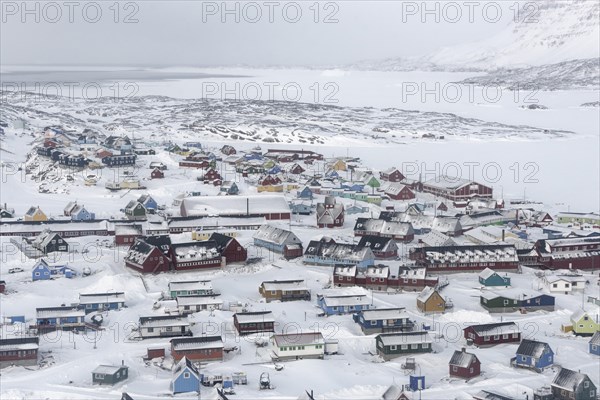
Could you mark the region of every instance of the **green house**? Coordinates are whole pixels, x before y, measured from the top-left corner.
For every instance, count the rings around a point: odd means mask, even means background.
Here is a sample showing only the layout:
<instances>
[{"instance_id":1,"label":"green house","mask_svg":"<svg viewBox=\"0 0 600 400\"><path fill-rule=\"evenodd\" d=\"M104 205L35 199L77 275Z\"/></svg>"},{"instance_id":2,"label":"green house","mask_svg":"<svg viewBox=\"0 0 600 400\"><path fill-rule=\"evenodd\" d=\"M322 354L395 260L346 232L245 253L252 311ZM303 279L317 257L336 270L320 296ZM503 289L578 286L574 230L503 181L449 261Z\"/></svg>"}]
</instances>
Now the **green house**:
<instances>
[{"instance_id":1,"label":"green house","mask_svg":"<svg viewBox=\"0 0 600 400\"><path fill-rule=\"evenodd\" d=\"M583 310L577 310L571 317L572 328L574 333L579 336L593 336L595 332L600 331L600 324L598 321L598 317L593 318L587 313Z\"/></svg>"},{"instance_id":2,"label":"green house","mask_svg":"<svg viewBox=\"0 0 600 400\"><path fill-rule=\"evenodd\" d=\"M488 311L491 312L513 312L519 310L519 303L518 299L491 292L485 292L480 295L480 305Z\"/></svg>"},{"instance_id":3,"label":"green house","mask_svg":"<svg viewBox=\"0 0 600 400\"><path fill-rule=\"evenodd\" d=\"M119 382L126 380L128 377L128 367L124 365L117 366L107 365L99 365L92 373L92 378L93 384L99 384L114 385Z\"/></svg>"},{"instance_id":4,"label":"green house","mask_svg":"<svg viewBox=\"0 0 600 400\"><path fill-rule=\"evenodd\" d=\"M407 354L422 353L427 353L432 351L432 340L428 333L429 332L403 332L401 333L392 333L380 334L376 336L376 344L377 352L384 360L390 360Z\"/></svg>"},{"instance_id":5,"label":"green house","mask_svg":"<svg viewBox=\"0 0 600 400\"><path fill-rule=\"evenodd\" d=\"M370 176L370 177L365 183L366 185L372 188L379 188L381 185L379 181L374 176Z\"/></svg>"},{"instance_id":6,"label":"green house","mask_svg":"<svg viewBox=\"0 0 600 400\"><path fill-rule=\"evenodd\" d=\"M557 222L563 224L570 223L589 224L596 225L600 225L600 215L595 213L585 213L567 212L559 213L557 217Z\"/></svg>"}]
</instances>

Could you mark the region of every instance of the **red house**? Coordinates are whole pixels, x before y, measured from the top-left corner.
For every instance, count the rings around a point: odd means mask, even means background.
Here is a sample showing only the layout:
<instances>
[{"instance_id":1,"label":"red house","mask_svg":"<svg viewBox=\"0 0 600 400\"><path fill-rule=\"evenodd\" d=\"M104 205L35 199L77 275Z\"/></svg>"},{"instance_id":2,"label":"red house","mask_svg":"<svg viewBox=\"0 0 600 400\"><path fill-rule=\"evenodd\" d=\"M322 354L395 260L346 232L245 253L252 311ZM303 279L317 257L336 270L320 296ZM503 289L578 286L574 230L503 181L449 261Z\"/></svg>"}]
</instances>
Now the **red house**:
<instances>
[{"instance_id":1,"label":"red house","mask_svg":"<svg viewBox=\"0 0 600 400\"><path fill-rule=\"evenodd\" d=\"M204 175L203 177L203 181L207 182L211 182L217 180L221 180L222 178L220 174L213 168L210 168Z\"/></svg>"},{"instance_id":2,"label":"red house","mask_svg":"<svg viewBox=\"0 0 600 400\"><path fill-rule=\"evenodd\" d=\"M395 183L389 185L385 192L391 199L396 200L408 200L413 199L416 197L414 193L408 186L399 183Z\"/></svg>"},{"instance_id":3,"label":"red house","mask_svg":"<svg viewBox=\"0 0 600 400\"><path fill-rule=\"evenodd\" d=\"M399 182L404 181L405 177L397 168L393 167L381 172L380 175L381 180L382 180L390 182Z\"/></svg>"},{"instance_id":4,"label":"red house","mask_svg":"<svg viewBox=\"0 0 600 400\"><path fill-rule=\"evenodd\" d=\"M142 231L142 226L139 224L115 224L115 244L118 246L130 246L134 243L136 239L143 236Z\"/></svg>"},{"instance_id":5,"label":"red house","mask_svg":"<svg viewBox=\"0 0 600 400\"><path fill-rule=\"evenodd\" d=\"M592 237L582 238L577 237L573 238L548 239L536 241L534 248L538 255L537 259L538 265L545 269L579 269L586 270L600 268L600 237Z\"/></svg>"},{"instance_id":6,"label":"red house","mask_svg":"<svg viewBox=\"0 0 600 400\"><path fill-rule=\"evenodd\" d=\"M243 262L247 260L247 251L235 238L218 233L215 232L210 236L209 241L213 241L217 243L217 248L220 252L221 256L225 257L227 264L238 262Z\"/></svg>"},{"instance_id":7,"label":"red house","mask_svg":"<svg viewBox=\"0 0 600 400\"><path fill-rule=\"evenodd\" d=\"M205 160L199 161L187 160L187 159L179 162L179 167L184 167L202 169L208 168L210 166L209 161Z\"/></svg>"},{"instance_id":8,"label":"red house","mask_svg":"<svg viewBox=\"0 0 600 400\"><path fill-rule=\"evenodd\" d=\"M306 171L305 170L303 167L296 163L289 169L289 173L294 174L301 174Z\"/></svg>"},{"instance_id":9,"label":"red house","mask_svg":"<svg viewBox=\"0 0 600 400\"><path fill-rule=\"evenodd\" d=\"M388 279L390 275L390 271L388 266L369 266L365 272L357 274L356 279L356 285L369 289L374 290L383 291L387 290L388 283Z\"/></svg>"},{"instance_id":10,"label":"red house","mask_svg":"<svg viewBox=\"0 0 600 400\"><path fill-rule=\"evenodd\" d=\"M513 322L503 322L501 323L495 323L476 325L472 325L464 329L464 337L468 340L466 341L472 340L474 344L479 347L486 346L491 346L503 343L519 343L521 340L521 333L517 325Z\"/></svg>"},{"instance_id":11,"label":"red house","mask_svg":"<svg viewBox=\"0 0 600 400\"><path fill-rule=\"evenodd\" d=\"M266 175L266 176L260 179L258 183L259 185L264 186L274 185L278 185L282 182L280 178L274 175Z\"/></svg>"},{"instance_id":12,"label":"red house","mask_svg":"<svg viewBox=\"0 0 600 400\"><path fill-rule=\"evenodd\" d=\"M257 333L273 333L275 320L271 311L262 311L258 312L252 312L238 313L234 314L234 324L237 330L240 335L245 335Z\"/></svg>"},{"instance_id":13,"label":"red house","mask_svg":"<svg viewBox=\"0 0 600 400\"><path fill-rule=\"evenodd\" d=\"M318 203L316 211L317 223L318 227L323 228L327 228L342 227L344 222L344 208L343 204L336 203L335 197L330 196L326 196L323 203Z\"/></svg>"},{"instance_id":14,"label":"red house","mask_svg":"<svg viewBox=\"0 0 600 400\"><path fill-rule=\"evenodd\" d=\"M180 361L185 355L189 360L198 362L209 361L223 361L223 350L224 346L221 336L203 336L201 337L178 338L171 339L171 354L175 361Z\"/></svg>"},{"instance_id":15,"label":"red house","mask_svg":"<svg viewBox=\"0 0 600 400\"><path fill-rule=\"evenodd\" d=\"M335 266L333 273L333 280L334 286L356 286L356 281L357 267L355 266Z\"/></svg>"},{"instance_id":16,"label":"red house","mask_svg":"<svg viewBox=\"0 0 600 400\"><path fill-rule=\"evenodd\" d=\"M164 178L164 172L157 168L153 168L155 169L151 172L151 179L160 179Z\"/></svg>"},{"instance_id":17,"label":"red house","mask_svg":"<svg viewBox=\"0 0 600 400\"><path fill-rule=\"evenodd\" d=\"M143 273L152 273L165 272L171 270L171 259L158 247L149 243L142 239L138 239L130 248L124 260L125 262L125 266Z\"/></svg>"},{"instance_id":18,"label":"red house","mask_svg":"<svg viewBox=\"0 0 600 400\"><path fill-rule=\"evenodd\" d=\"M474 354L465 352L467 351L463 347L461 351L455 351L449 363L449 373L451 377L456 377L465 379L469 379L480 375L481 364L478 358Z\"/></svg>"},{"instance_id":19,"label":"red house","mask_svg":"<svg viewBox=\"0 0 600 400\"><path fill-rule=\"evenodd\" d=\"M8 367L12 365L23 366L32 366L37 365L38 359L39 337L20 337L16 338L0 339L0 368Z\"/></svg>"},{"instance_id":20,"label":"red house","mask_svg":"<svg viewBox=\"0 0 600 400\"><path fill-rule=\"evenodd\" d=\"M443 197L455 202L466 202L474 198L487 198L491 199L493 195L493 190L492 188L470 180L445 176L439 176L423 183L423 187L422 190L427 193L430 193L436 196Z\"/></svg>"},{"instance_id":21,"label":"red house","mask_svg":"<svg viewBox=\"0 0 600 400\"><path fill-rule=\"evenodd\" d=\"M0 281L0 293L4 293L5 291L6 285L5 281L1 280Z\"/></svg>"}]
</instances>

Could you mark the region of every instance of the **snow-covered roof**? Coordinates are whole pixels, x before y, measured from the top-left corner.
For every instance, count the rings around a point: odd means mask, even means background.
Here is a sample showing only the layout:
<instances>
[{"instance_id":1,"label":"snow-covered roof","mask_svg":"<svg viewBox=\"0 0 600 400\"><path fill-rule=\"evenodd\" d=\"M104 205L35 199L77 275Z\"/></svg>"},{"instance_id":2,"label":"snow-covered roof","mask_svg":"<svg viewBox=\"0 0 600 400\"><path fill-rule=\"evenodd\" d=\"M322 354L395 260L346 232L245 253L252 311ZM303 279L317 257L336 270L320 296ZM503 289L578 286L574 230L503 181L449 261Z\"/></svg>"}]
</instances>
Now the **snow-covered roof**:
<instances>
[{"instance_id":1,"label":"snow-covered roof","mask_svg":"<svg viewBox=\"0 0 600 400\"><path fill-rule=\"evenodd\" d=\"M348 276L352 277L356 276L357 266L353 265L355 266L336 266L334 269L334 275L341 276Z\"/></svg>"},{"instance_id":2,"label":"snow-covered roof","mask_svg":"<svg viewBox=\"0 0 600 400\"><path fill-rule=\"evenodd\" d=\"M543 355L544 351L549 345L546 343L533 340L523 339L520 344L516 352L517 355L523 355L530 356L535 358L539 358Z\"/></svg>"},{"instance_id":3,"label":"snow-covered roof","mask_svg":"<svg viewBox=\"0 0 600 400\"><path fill-rule=\"evenodd\" d=\"M263 288L268 291L275 291L279 290L284 291L295 291L308 290L304 280L287 280L285 281L266 281L262 282Z\"/></svg>"},{"instance_id":4,"label":"snow-covered roof","mask_svg":"<svg viewBox=\"0 0 600 400\"><path fill-rule=\"evenodd\" d=\"M437 230L433 229L426 235L421 240L425 246L430 246L434 247L441 246L450 246L454 244L453 240L445 234Z\"/></svg>"},{"instance_id":5,"label":"snow-covered roof","mask_svg":"<svg viewBox=\"0 0 600 400\"><path fill-rule=\"evenodd\" d=\"M595 345L600 345L600 331L597 331L592 337L589 342L590 344Z\"/></svg>"},{"instance_id":6,"label":"snow-covered roof","mask_svg":"<svg viewBox=\"0 0 600 400\"><path fill-rule=\"evenodd\" d=\"M208 336L204 337L180 338L175 338L171 340L172 347L175 351L196 350L206 349L223 348L224 346L222 338L219 336Z\"/></svg>"},{"instance_id":7,"label":"snow-covered roof","mask_svg":"<svg viewBox=\"0 0 600 400\"><path fill-rule=\"evenodd\" d=\"M208 240L210 241L200 242L178 243L172 245L172 249L178 262L184 262L213 259L220 256L221 254L217 246L216 242Z\"/></svg>"},{"instance_id":8,"label":"snow-covered roof","mask_svg":"<svg viewBox=\"0 0 600 400\"><path fill-rule=\"evenodd\" d=\"M46 308L36 308L36 314L37 318L55 318L70 317L81 317L85 316L85 312L76 308L72 307L48 307Z\"/></svg>"},{"instance_id":9,"label":"snow-covered roof","mask_svg":"<svg viewBox=\"0 0 600 400\"><path fill-rule=\"evenodd\" d=\"M212 290L212 284L210 280L205 280L201 281L176 281L170 282L168 286L170 291L179 291L200 290Z\"/></svg>"},{"instance_id":10,"label":"snow-covered roof","mask_svg":"<svg viewBox=\"0 0 600 400\"><path fill-rule=\"evenodd\" d=\"M190 295L186 296L178 296L176 300L178 306L195 305L204 305L223 304L223 301L216 296L212 295Z\"/></svg>"},{"instance_id":11,"label":"snow-covered roof","mask_svg":"<svg viewBox=\"0 0 600 400\"><path fill-rule=\"evenodd\" d=\"M245 323L255 323L270 322L274 322L275 320L271 311L266 311L262 312L235 313L234 316L239 323L247 324Z\"/></svg>"},{"instance_id":12,"label":"snow-covered roof","mask_svg":"<svg viewBox=\"0 0 600 400\"><path fill-rule=\"evenodd\" d=\"M423 249L426 253L427 260L431 263L470 263L493 262L518 262L518 257L516 252L516 248L512 245L482 245L480 246L462 246L440 247L424 247Z\"/></svg>"},{"instance_id":13,"label":"snow-covered roof","mask_svg":"<svg viewBox=\"0 0 600 400\"><path fill-rule=\"evenodd\" d=\"M0 339L0 351L8 351L31 350L35 350L39 348L39 337L16 337L14 338L10 338Z\"/></svg>"},{"instance_id":14,"label":"snow-covered roof","mask_svg":"<svg viewBox=\"0 0 600 400\"><path fill-rule=\"evenodd\" d=\"M336 296L324 296L323 300L326 306L332 307L356 305L366 305L370 304L371 300L365 295L340 295Z\"/></svg>"},{"instance_id":15,"label":"snow-covered roof","mask_svg":"<svg viewBox=\"0 0 600 400\"><path fill-rule=\"evenodd\" d=\"M98 374L113 375L120 371L123 368L128 368L127 366L121 365L117 366L107 365L99 365L99 366L95 368L92 372L94 374Z\"/></svg>"},{"instance_id":16,"label":"snow-covered roof","mask_svg":"<svg viewBox=\"0 0 600 400\"><path fill-rule=\"evenodd\" d=\"M574 388L579 387L588 376L584 374L571 370L562 367L553 380L552 385L559 388L564 389L570 392L574 390Z\"/></svg>"},{"instance_id":17,"label":"snow-covered roof","mask_svg":"<svg viewBox=\"0 0 600 400\"><path fill-rule=\"evenodd\" d=\"M365 321L378 320L382 320L401 319L408 318L407 312L405 308L384 308L380 309L365 310L361 312L361 313Z\"/></svg>"},{"instance_id":18,"label":"snow-covered roof","mask_svg":"<svg viewBox=\"0 0 600 400\"><path fill-rule=\"evenodd\" d=\"M280 245L286 242L291 235L292 239L295 236L291 231L279 228L268 224L264 224L256 231L253 237L255 239L263 240L263 241Z\"/></svg>"},{"instance_id":19,"label":"snow-covered roof","mask_svg":"<svg viewBox=\"0 0 600 400\"><path fill-rule=\"evenodd\" d=\"M413 226L408 222L385 221L385 220L370 218L357 218L354 230L357 231L371 232L376 233L390 235L408 235L413 233Z\"/></svg>"},{"instance_id":20,"label":"snow-covered roof","mask_svg":"<svg viewBox=\"0 0 600 400\"><path fill-rule=\"evenodd\" d=\"M422 302L426 302L436 291L433 287L425 287L417 297L417 300Z\"/></svg>"},{"instance_id":21,"label":"snow-covered roof","mask_svg":"<svg viewBox=\"0 0 600 400\"><path fill-rule=\"evenodd\" d=\"M449 365L458 367L462 368L466 368L470 366L478 358L474 354L466 352L463 348L463 351L455 351L449 362Z\"/></svg>"},{"instance_id":22,"label":"snow-covered roof","mask_svg":"<svg viewBox=\"0 0 600 400\"><path fill-rule=\"evenodd\" d=\"M149 316L147 317L140 317L140 327L145 328L182 326L188 326L190 325L186 317L174 316Z\"/></svg>"},{"instance_id":23,"label":"snow-covered roof","mask_svg":"<svg viewBox=\"0 0 600 400\"><path fill-rule=\"evenodd\" d=\"M359 247L353 244L339 243L327 243L319 241L311 241L307 247L304 255L319 256L324 258L340 260L340 264L346 261L355 261L359 262L368 259L375 259L371 249L367 247Z\"/></svg>"},{"instance_id":24,"label":"snow-covered roof","mask_svg":"<svg viewBox=\"0 0 600 400\"><path fill-rule=\"evenodd\" d=\"M325 342L324 338L321 332L305 332L301 333L275 334L271 337L274 342L276 346L303 345L324 344Z\"/></svg>"},{"instance_id":25,"label":"snow-covered roof","mask_svg":"<svg viewBox=\"0 0 600 400\"><path fill-rule=\"evenodd\" d=\"M182 207L185 211L187 216L213 216L226 215L231 216L236 215L240 216L257 214L290 213L289 206L284 196L272 195L256 195L252 196L198 196L183 198Z\"/></svg>"},{"instance_id":26,"label":"snow-covered roof","mask_svg":"<svg viewBox=\"0 0 600 400\"><path fill-rule=\"evenodd\" d=\"M109 293L101 293L79 294L79 304L90 304L112 302L125 302L125 296L124 292L113 292Z\"/></svg>"},{"instance_id":27,"label":"snow-covered roof","mask_svg":"<svg viewBox=\"0 0 600 400\"><path fill-rule=\"evenodd\" d=\"M387 278L389 275L389 271L390 271L388 266L369 266L364 273L364 275L368 278Z\"/></svg>"},{"instance_id":28,"label":"snow-covered roof","mask_svg":"<svg viewBox=\"0 0 600 400\"><path fill-rule=\"evenodd\" d=\"M483 336L498 335L505 334L520 333L518 326L513 322L503 322L501 323L494 323L475 325L470 326L478 335Z\"/></svg>"},{"instance_id":29,"label":"snow-covered roof","mask_svg":"<svg viewBox=\"0 0 600 400\"><path fill-rule=\"evenodd\" d=\"M404 333L397 333L381 334L376 337L380 338L380 339L384 346L402 345L409 344L432 343L433 341L428 332L406 332Z\"/></svg>"},{"instance_id":30,"label":"snow-covered roof","mask_svg":"<svg viewBox=\"0 0 600 400\"><path fill-rule=\"evenodd\" d=\"M476 182L465 179L455 177L451 177L443 175L441 175L424 182L424 186L427 186L442 189L450 189L455 190L464 186L469 185Z\"/></svg>"},{"instance_id":31,"label":"snow-covered roof","mask_svg":"<svg viewBox=\"0 0 600 400\"><path fill-rule=\"evenodd\" d=\"M480 272L479 277L483 279L487 279L497 273L493 270L489 268L485 268L484 270Z\"/></svg>"}]
</instances>

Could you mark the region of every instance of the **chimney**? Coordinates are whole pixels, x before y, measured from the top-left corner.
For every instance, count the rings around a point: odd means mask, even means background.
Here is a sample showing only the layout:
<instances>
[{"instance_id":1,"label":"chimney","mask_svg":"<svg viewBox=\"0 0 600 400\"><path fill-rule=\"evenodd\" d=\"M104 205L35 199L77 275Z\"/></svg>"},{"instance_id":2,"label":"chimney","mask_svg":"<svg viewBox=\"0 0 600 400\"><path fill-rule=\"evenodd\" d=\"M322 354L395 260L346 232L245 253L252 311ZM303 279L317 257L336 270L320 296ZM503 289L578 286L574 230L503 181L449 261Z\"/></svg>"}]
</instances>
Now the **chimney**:
<instances>
[{"instance_id":1,"label":"chimney","mask_svg":"<svg viewBox=\"0 0 600 400\"><path fill-rule=\"evenodd\" d=\"M505 239L505 229L502 229L502 240L504 243Z\"/></svg>"},{"instance_id":2,"label":"chimney","mask_svg":"<svg viewBox=\"0 0 600 400\"><path fill-rule=\"evenodd\" d=\"M463 354L464 353L466 352L466 348L464 347L463 346L461 350Z\"/></svg>"},{"instance_id":3,"label":"chimney","mask_svg":"<svg viewBox=\"0 0 600 400\"><path fill-rule=\"evenodd\" d=\"M122 360L122 366L124 366L124 360Z\"/></svg>"}]
</instances>

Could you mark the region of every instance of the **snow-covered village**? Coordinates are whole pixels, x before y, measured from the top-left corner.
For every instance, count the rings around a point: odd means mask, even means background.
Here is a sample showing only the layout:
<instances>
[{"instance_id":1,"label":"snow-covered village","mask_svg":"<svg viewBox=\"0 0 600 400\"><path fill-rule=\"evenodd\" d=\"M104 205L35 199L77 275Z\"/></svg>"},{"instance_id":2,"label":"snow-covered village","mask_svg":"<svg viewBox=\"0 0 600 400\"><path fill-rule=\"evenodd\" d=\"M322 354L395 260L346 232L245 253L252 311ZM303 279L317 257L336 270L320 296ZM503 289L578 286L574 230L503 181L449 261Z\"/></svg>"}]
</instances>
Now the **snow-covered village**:
<instances>
[{"instance_id":1,"label":"snow-covered village","mask_svg":"<svg viewBox=\"0 0 600 400\"><path fill-rule=\"evenodd\" d=\"M226 58L224 49L196 44L217 60L206 65L188 55L155 66L129 54L109 65L68 51L73 44L54 44L66 57L61 64L29 61L5 34L27 27L53 38L43 6L40 25L23 23L25 3L3 5L0 141L0 398L8 400L159 400L600 400L600 159L598 97L600 90L600 2L542 0L501 9L535 12L541 23L527 25L508 17L504 24L473 26L467 38L447 27L448 38L417 38L419 51L379 50L359 41L352 51L339 42L340 52L355 60L352 64L313 44L322 64L301 52L311 67L258 52L246 60L242 42L264 38L244 24L209 23L225 3L166 6L160 2L114 3L141 20L127 35L145 51L159 20L143 25L143 18L161 17L174 32L221 32L227 44L226 28L241 32L238 58ZM356 18L377 32L391 21L370 18L366 2L304 4L303 34L289 27L254 25L272 34L260 50L297 36L334 35L319 25L314 7L342 21L336 27L352 37L357 28L344 28L344 17ZM406 79L482 87L492 82L511 94L501 101L417 101L405 97ZM204 89L261 81L294 82L311 96L290 102L280 90L275 99L248 99L231 91L208 98ZM43 92L32 82L93 81L102 89L134 85L135 95L95 97ZM168 18L202 5L205 26L191 29ZM403 17L415 15L424 2L373 5L381 13L403 10ZM335 105L311 99L313 86L337 88ZM515 85L529 84L521 95L539 97L544 106L514 101ZM98 37L83 23L59 28L90 38ZM100 26L125 33L111 14ZM14 15L21 15L19 28L9 25Z\"/></svg>"}]
</instances>

